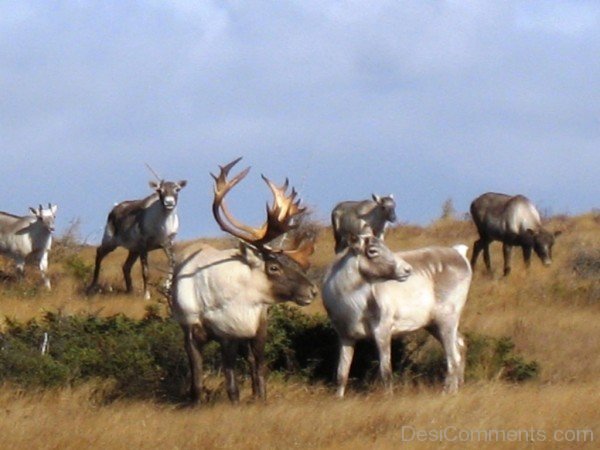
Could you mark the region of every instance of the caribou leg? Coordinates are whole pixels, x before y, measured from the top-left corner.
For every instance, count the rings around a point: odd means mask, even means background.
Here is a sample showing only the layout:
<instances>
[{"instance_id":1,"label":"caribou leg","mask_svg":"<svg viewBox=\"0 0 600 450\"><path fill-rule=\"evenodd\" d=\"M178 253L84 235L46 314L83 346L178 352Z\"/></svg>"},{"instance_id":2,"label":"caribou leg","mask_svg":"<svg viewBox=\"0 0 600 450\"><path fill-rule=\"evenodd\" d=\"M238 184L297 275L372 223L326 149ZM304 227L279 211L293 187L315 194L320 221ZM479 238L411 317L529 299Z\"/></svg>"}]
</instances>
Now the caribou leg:
<instances>
[{"instance_id":1,"label":"caribou leg","mask_svg":"<svg viewBox=\"0 0 600 450\"><path fill-rule=\"evenodd\" d=\"M355 341L350 339L344 339L340 338L339 355L339 359L337 371L337 384L338 386L336 394L340 398L344 397L345 391L350 369L354 354L355 345Z\"/></svg>"},{"instance_id":2,"label":"caribou leg","mask_svg":"<svg viewBox=\"0 0 600 450\"><path fill-rule=\"evenodd\" d=\"M256 396L262 400L266 400L266 389L264 355L265 345L267 334L267 328L266 311L261 318L261 322L256 337L250 341L250 349L252 354L250 359L251 363L251 371L253 395L256 399Z\"/></svg>"},{"instance_id":3,"label":"caribou leg","mask_svg":"<svg viewBox=\"0 0 600 450\"><path fill-rule=\"evenodd\" d=\"M223 362L227 393L230 400L233 404L239 404L239 390L235 374L235 368L238 350L238 341L235 339L223 339L221 342L222 362Z\"/></svg>"},{"instance_id":4,"label":"caribou leg","mask_svg":"<svg viewBox=\"0 0 600 450\"><path fill-rule=\"evenodd\" d=\"M140 257L142 269L142 274L144 294L144 299L149 301L151 297L150 292L148 286L148 254L145 250L140 253Z\"/></svg>"},{"instance_id":5,"label":"caribou leg","mask_svg":"<svg viewBox=\"0 0 600 450\"><path fill-rule=\"evenodd\" d=\"M483 249L484 247L484 243L483 239L479 239L474 242L471 260L471 266L473 270L475 267L476 262L480 253Z\"/></svg>"},{"instance_id":6,"label":"caribou leg","mask_svg":"<svg viewBox=\"0 0 600 450\"><path fill-rule=\"evenodd\" d=\"M47 274L48 262L48 256L47 252L45 252L40 259L39 264L39 268L42 279L47 290L50 291L51 289L51 283L49 278Z\"/></svg>"},{"instance_id":7,"label":"caribou leg","mask_svg":"<svg viewBox=\"0 0 600 450\"><path fill-rule=\"evenodd\" d=\"M191 374L190 397L192 403L196 404L201 402L202 384L202 355L201 350L206 338L205 334L203 333L200 325L196 324L194 325L182 325L184 336L184 343L190 367Z\"/></svg>"},{"instance_id":8,"label":"caribou leg","mask_svg":"<svg viewBox=\"0 0 600 450\"><path fill-rule=\"evenodd\" d=\"M122 268L123 273L126 287L126 292L131 294L132 290L132 284L131 271L132 267L140 254L134 251L129 251L127 258Z\"/></svg>"},{"instance_id":9,"label":"caribou leg","mask_svg":"<svg viewBox=\"0 0 600 450\"><path fill-rule=\"evenodd\" d=\"M379 367L380 376L385 389L388 393L392 393L392 377L391 354L391 336L390 329L385 329L385 327L380 327L380 329L374 329L374 335L375 341L379 355L380 366Z\"/></svg>"},{"instance_id":10,"label":"caribou leg","mask_svg":"<svg viewBox=\"0 0 600 450\"><path fill-rule=\"evenodd\" d=\"M427 328L430 333L442 344L445 353L447 366L447 372L444 385L444 391L448 393L456 393L464 381L464 373L466 353L466 345L462 336L458 331L458 319L450 318L446 318L447 323L433 325Z\"/></svg>"},{"instance_id":11,"label":"caribou leg","mask_svg":"<svg viewBox=\"0 0 600 450\"><path fill-rule=\"evenodd\" d=\"M110 253L116 249L116 246L110 245L108 246L100 245L96 251L95 266L94 270L93 279L88 289L88 293L97 287L98 280L102 261L106 255Z\"/></svg>"},{"instance_id":12,"label":"caribou leg","mask_svg":"<svg viewBox=\"0 0 600 450\"><path fill-rule=\"evenodd\" d=\"M524 261L526 267L529 268L531 263L532 247L527 245L523 245L522 248L523 257Z\"/></svg>"},{"instance_id":13,"label":"caribou leg","mask_svg":"<svg viewBox=\"0 0 600 450\"><path fill-rule=\"evenodd\" d=\"M508 276L510 274L511 270L511 265L512 247L511 245L504 243L503 246L504 268L504 276Z\"/></svg>"}]
</instances>

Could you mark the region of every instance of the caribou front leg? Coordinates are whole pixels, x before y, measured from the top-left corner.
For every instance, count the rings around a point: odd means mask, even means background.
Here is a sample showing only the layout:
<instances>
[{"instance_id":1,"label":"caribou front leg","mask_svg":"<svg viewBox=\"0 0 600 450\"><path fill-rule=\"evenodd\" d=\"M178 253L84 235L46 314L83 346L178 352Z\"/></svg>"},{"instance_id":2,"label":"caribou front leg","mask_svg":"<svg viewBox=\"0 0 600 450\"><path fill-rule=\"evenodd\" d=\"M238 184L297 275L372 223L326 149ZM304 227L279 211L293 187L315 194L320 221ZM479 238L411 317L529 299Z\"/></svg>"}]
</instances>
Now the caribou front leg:
<instances>
[{"instance_id":1,"label":"caribou front leg","mask_svg":"<svg viewBox=\"0 0 600 450\"><path fill-rule=\"evenodd\" d=\"M350 369L354 354L355 344L354 340L340 338L339 355L339 359L337 373L337 384L338 386L336 395L340 398L344 397Z\"/></svg>"},{"instance_id":2,"label":"caribou front leg","mask_svg":"<svg viewBox=\"0 0 600 450\"><path fill-rule=\"evenodd\" d=\"M257 397L264 401L266 398L266 390L264 354L265 346L267 335L267 323L266 310L261 319L260 326L256 337L250 341L250 349L252 354L250 359L251 363L251 371L253 395L255 398Z\"/></svg>"},{"instance_id":3,"label":"caribou front leg","mask_svg":"<svg viewBox=\"0 0 600 450\"><path fill-rule=\"evenodd\" d=\"M202 383L202 355L201 351L206 339L206 337L200 325L194 324L196 325L182 325L182 329L184 334L184 343L189 362L191 373L190 398L193 404L201 403Z\"/></svg>"}]
</instances>

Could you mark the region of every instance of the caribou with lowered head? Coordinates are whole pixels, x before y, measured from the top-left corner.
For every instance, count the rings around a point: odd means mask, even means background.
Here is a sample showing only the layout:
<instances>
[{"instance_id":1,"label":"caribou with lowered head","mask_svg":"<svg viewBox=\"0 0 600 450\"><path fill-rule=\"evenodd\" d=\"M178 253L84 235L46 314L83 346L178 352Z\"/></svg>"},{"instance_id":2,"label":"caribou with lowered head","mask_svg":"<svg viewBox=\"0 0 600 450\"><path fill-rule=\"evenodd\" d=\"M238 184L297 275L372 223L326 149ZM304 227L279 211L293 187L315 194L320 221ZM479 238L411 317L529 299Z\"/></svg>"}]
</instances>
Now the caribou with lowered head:
<instances>
[{"instance_id":1,"label":"caribou with lowered head","mask_svg":"<svg viewBox=\"0 0 600 450\"><path fill-rule=\"evenodd\" d=\"M393 223L396 219L395 208L396 204L392 195L382 197L372 193L372 200L354 201L346 201L338 203L332 211L331 219L335 242L335 250L336 254L342 252L348 245L348 237L351 235L370 234L382 239L388 223Z\"/></svg>"},{"instance_id":2,"label":"caribou with lowered head","mask_svg":"<svg viewBox=\"0 0 600 450\"><path fill-rule=\"evenodd\" d=\"M87 292L94 292L98 286L98 280L102 261L106 255L113 251L118 247L124 247L129 251L128 256L123 266L123 271L127 293L132 292L131 268L139 257L141 261L144 295L144 299L150 299L150 292L148 286L148 252L159 248L163 248L170 260L171 245L179 227L179 221L176 207L180 190L186 186L187 180L175 182L161 180L158 182L152 181L148 184L156 192L141 200L124 201L114 206L108 216L101 245L97 248L93 278Z\"/></svg>"},{"instance_id":3,"label":"caribou with lowered head","mask_svg":"<svg viewBox=\"0 0 600 450\"><path fill-rule=\"evenodd\" d=\"M0 253L14 260L19 274L23 276L25 263L29 261L37 262L45 287L49 290L51 289L51 282L46 272L48 267L48 253L51 248L52 238L57 210L57 206L49 204L47 208L43 208L41 204L37 209L30 207L32 215L18 216L4 212L0 212Z\"/></svg>"},{"instance_id":4,"label":"caribou with lowered head","mask_svg":"<svg viewBox=\"0 0 600 450\"><path fill-rule=\"evenodd\" d=\"M467 246L450 247L431 247L394 253L379 238L372 236L359 236L351 239L350 246L337 257L326 273L322 291L324 304L330 319L339 336L340 349L337 373L338 397L344 396L356 340L374 338L378 350L380 362L380 375L386 388L391 391L391 341L394 336L423 328L430 332L443 345L447 363L445 386L446 392L456 392L464 380L465 354L465 342L458 330L460 316L466 300L472 276L471 268L466 258Z\"/></svg>"},{"instance_id":5,"label":"caribou with lowered head","mask_svg":"<svg viewBox=\"0 0 600 450\"><path fill-rule=\"evenodd\" d=\"M227 177L231 168L242 158L239 158L221 168L219 176L212 175L215 180L212 212L221 229L239 239L239 248L219 250L205 244L189 244L175 250L173 277L171 289L171 303L173 315L182 327L185 346L191 369L191 400L195 403L200 402L202 389L202 347L210 338L220 342L227 391L230 401L236 404L240 399L234 370L239 342L247 341L250 345L252 389L255 397L266 399L264 352L267 330L267 309L274 303L293 301L299 305L308 305L319 291L304 273L309 264L308 258L314 249L312 240L296 241L294 249L278 250L270 247L268 243L295 227L293 220L304 210L295 199L296 191L286 194L288 180L279 188L263 176L274 196L274 204L267 208L267 220L261 228L249 227L239 222L231 215L224 202L224 196L249 173L247 168L229 181Z\"/></svg>"},{"instance_id":6,"label":"caribou with lowered head","mask_svg":"<svg viewBox=\"0 0 600 450\"><path fill-rule=\"evenodd\" d=\"M479 254L483 250L485 263L488 271L491 272L491 263L489 249L489 244L493 241L499 241L503 243L504 268L504 276L510 275L511 270L511 262L512 246L521 246L525 264L529 268L532 248L546 267L551 264L552 250L556 238L561 232L550 232L542 227L540 216L535 206L529 199L522 195L511 196L504 194L490 192L481 195L472 202L470 208L471 215L480 237L474 242L471 260L471 265L474 269Z\"/></svg>"}]
</instances>

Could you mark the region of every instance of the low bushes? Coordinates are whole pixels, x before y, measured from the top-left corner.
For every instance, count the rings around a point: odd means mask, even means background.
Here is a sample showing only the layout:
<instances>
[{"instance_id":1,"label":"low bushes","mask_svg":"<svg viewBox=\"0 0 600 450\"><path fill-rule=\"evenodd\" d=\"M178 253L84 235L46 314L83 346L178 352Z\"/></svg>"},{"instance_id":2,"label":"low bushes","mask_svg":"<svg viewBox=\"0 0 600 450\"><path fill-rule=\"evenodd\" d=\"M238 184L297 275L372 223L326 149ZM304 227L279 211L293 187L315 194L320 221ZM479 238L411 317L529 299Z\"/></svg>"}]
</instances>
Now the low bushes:
<instances>
[{"instance_id":1,"label":"low bushes","mask_svg":"<svg viewBox=\"0 0 600 450\"><path fill-rule=\"evenodd\" d=\"M140 321L121 315L105 318L94 316L64 316L48 311L43 320L21 323L7 319L4 333L0 334L0 380L30 387L40 388L76 384L92 380L110 381L112 387L106 395L106 400L122 397L135 398L153 398L168 401L178 401L185 397L188 381L188 369L179 326L170 319L162 318L154 308L148 308L146 316ZM333 380L337 359L337 337L327 318L319 315L309 317L297 308L281 305L271 309L266 355L270 370L285 378L293 378L307 382L329 382ZM514 345L509 338L496 338L471 334L467 336L468 348L467 380L500 378L512 381L521 381L535 377L539 370L537 363L526 361L514 352ZM403 381L438 382L445 372L445 363L441 347L423 334L416 333L406 338L395 341L393 347L394 370ZM358 387L369 385L377 375L377 353L370 341L357 345L351 376ZM205 346L204 363L206 372L218 372L220 365L220 352L215 342ZM45 336L48 344L42 353Z\"/></svg>"}]
</instances>

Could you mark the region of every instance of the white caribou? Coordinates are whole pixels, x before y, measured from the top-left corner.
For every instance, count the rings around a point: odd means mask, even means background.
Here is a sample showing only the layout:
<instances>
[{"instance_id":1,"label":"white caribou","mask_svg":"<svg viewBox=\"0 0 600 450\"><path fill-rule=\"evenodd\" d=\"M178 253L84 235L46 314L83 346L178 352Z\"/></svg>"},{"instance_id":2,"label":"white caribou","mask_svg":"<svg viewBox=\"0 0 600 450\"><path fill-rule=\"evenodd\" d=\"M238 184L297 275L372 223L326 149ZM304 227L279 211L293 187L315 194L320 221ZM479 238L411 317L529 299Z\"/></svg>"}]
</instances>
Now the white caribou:
<instances>
[{"instance_id":1,"label":"white caribou","mask_svg":"<svg viewBox=\"0 0 600 450\"><path fill-rule=\"evenodd\" d=\"M54 230L57 206L49 204L47 208L43 208L41 204L37 209L30 207L31 215L19 216L0 211L0 253L16 261L17 270L22 276L26 261L33 261L37 262L45 287L50 291L51 283L47 274L48 262L48 253L51 248L52 234Z\"/></svg>"},{"instance_id":2,"label":"white caribou","mask_svg":"<svg viewBox=\"0 0 600 450\"><path fill-rule=\"evenodd\" d=\"M193 403L200 402L202 389L202 347L210 338L220 342L227 391L230 401L236 404L239 400L239 391L234 372L239 342L250 343L252 388L255 397L266 399L264 351L267 334L267 309L276 302L293 301L300 305L308 305L318 293L318 288L303 274L308 266L308 257L313 251L313 241L298 242L294 250L275 250L266 244L295 227L292 220L304 211L295 199L297 193L285 194L288 183L279 188L262 176L274 194L274 205L267 210L267 220L261 228L246 227L231 216L224 202L224 196L248 173L249 167L228 182L227 175L241 157L221 168L219 176L215 178L213 214L222 230L241 240L238 248L219 250L205 244L189 244L176 247L174 252L175 262L171 292L171 303L173 315L183 329L185 346L191 369L191 382L190 395Z\"/></svg>"},{"instance_id":3,"label":"white caribou","mask_svg":"<svg viewBox=\"0 0 600 450\"><path fill-rule=\"evenodd\" d=\"M464 380L465 354L465 342L458 330L460 317L467 297L472 275L470 265L466 257L467 246L445 247L430 247L416 250L393 253L379 238L372 236L362 236L352 240L350 247L338 256L326 273L322 291L324 304L330 319L339 336L340 350L337 374L337 396L344 396L356 340L374 338L380 358L380 374L386 388L391 389L391 339L396 335L424 328L440 341L444 348L447 364L446 391L455 393Z\"/></svg>"}]
</instances>

